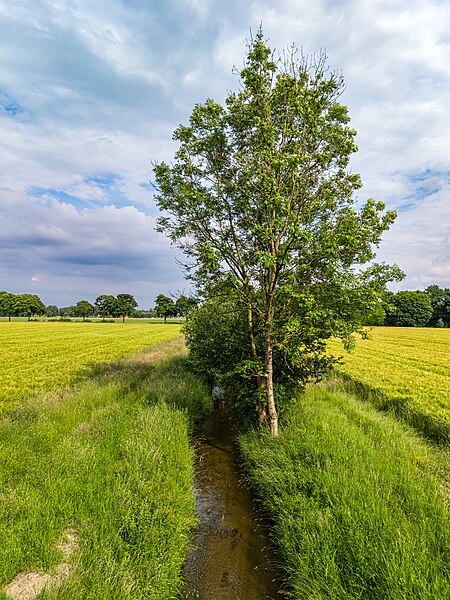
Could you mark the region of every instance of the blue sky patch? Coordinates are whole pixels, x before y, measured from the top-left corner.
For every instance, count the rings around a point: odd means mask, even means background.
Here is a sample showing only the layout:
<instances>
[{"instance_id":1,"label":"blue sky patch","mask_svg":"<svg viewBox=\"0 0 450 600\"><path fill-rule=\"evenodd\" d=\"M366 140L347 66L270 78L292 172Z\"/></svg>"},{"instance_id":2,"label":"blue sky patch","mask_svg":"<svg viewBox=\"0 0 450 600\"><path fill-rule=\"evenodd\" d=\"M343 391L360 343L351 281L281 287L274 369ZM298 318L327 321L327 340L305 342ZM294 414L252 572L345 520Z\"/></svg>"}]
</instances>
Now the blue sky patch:
<instances>
[{"instance_id":1,"label":"blue sky patch","mask_svg":"<svg viewBox=\"0 0 450 600\"><path fill-rule=\"evenodd\" d=\"M24 109L16 102L4 93L0 92L0 108L4 111L11 116L15 116L20 113L24 112Z\"/></svg>"},{"instance_id":2,"label":"blue sky patch","mask_svg":"<svg viewBox=\"0 0 450 600\"><path fill-rule=\"evenodd\" d=\"M103 199L88 198L77 195L68 191L51 188L47 188L36 186L32 186L27 190L27 194L32 197L39 199L44 204L48 203L53 199L63 203L70 204L79 210L101 206L113 206L120 208L131 206L148 216L151 214L151 208L145 204L140 202L136 202L126 197L120 189L120 185L123 179L120 175L110 173L85 177L82 183L89 186L100 188L103 194Z\"/></svg>"}]
</instances>

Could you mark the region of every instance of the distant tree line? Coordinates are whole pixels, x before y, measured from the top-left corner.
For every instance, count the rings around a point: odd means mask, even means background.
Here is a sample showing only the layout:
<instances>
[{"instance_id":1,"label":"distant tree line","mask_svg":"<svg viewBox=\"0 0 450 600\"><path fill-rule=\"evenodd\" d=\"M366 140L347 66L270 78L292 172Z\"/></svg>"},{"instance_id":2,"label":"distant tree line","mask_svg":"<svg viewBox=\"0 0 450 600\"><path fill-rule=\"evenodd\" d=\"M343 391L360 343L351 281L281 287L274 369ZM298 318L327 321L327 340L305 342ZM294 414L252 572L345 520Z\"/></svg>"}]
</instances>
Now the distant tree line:
<instances>
[{"instance_id":1,"label":"distant tree line","mask_svg":"<svg viewBox=\"0 0 450 600\"><path fill-rule=\"evenodd\" d=\"M441 288L437 285L430 285L423 291L402 291L395 293L386 290L380 307L372 313L367 323L369 325L381 325L411 327L450 327L450 288Z\"/></svg>"},{"instance_id":2,"label":"distant tree line","mask_svg":"<svg viewBox=\"0 0 450 600\"><path fill-rule=\"evenodd\" d=\"M38 296L33 294L20 294L16 295L6 291L0 291L0 316L6 317L10 320L12 316L16 316L27 317L29 321L34 316L46 315L46 308Z\"/></svg>"},{"instance_id":3,"label":"distant tree line","mask_svg":"<svg viewBox=\"0 0 450 600\"><path fill-rule=\"evenodd\" d=\"M126 317L143 318L159 317L164 319L176 317L185 317L198 304L194 298L181 295L175 300L163 294L157 295L154 308L147 310L139 310L134 296L127 293L118 294L117 297L110 295L99 295L93 304L86 300L81 300L72 306L59 308L55 305L45 306L38 295L25 293L17 295L6 291L0 291L0 317L25 317L29 320L33 317L41 316L66 318L75 317L85 320L92 317L111 318L120 318L124 321ZM430 285L423 291L402 291L395 293L386 291L378 308L371 313L367 321L366 325L379 325L411 327L450 327L450 288L441 288L437 285Z\"/></svg>"},{"instance_id":4,"label":"distant tree line","mask_svg":"<svg viewBox=\"0 0 450 600\"><path fill-rule=\"evenodd\" d=\"M104 320L108 318L121 318L124 322L126 317L144 318L161 317L165 322L168 317L185 317L191 308L197 304L195 300L184 295L180 295L176 300L162 294L158 295L153 309L145 310L137 310L138 305L133 295L126 293L121 293L116 296L103 294L98 296L93 304L86 300L81 300L72 306L59 308L55 305L46 306L36 294L15 294L5 291L0 291L0 317L8 317L10 321L12 317L27 317L29 321L32 317L45 316L52 318L58 317L62 318L77 317L85 320L91 317L100 317Z\"/></svg>"}]
</instances>

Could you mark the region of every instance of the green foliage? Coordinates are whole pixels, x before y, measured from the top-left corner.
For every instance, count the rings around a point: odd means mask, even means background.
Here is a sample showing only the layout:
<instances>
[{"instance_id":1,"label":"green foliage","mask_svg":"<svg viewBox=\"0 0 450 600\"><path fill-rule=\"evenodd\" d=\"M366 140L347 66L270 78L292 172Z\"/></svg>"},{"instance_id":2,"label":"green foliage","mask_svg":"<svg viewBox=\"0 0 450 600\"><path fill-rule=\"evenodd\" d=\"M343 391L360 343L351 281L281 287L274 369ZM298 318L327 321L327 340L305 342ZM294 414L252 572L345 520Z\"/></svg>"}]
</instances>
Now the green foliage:
<instances>
[{"instance_id":1,"label":"green foliage","mask_svg":"<svg viewBox=\"0 0 450 600\"><path fill-rule=\"evenodd\" d=\"M94 305L96 310L96 314L100 316L104 319L108 316L110 317L114 317L117 315L117 311L118 307L117 300L114 296L110 295L100 295L95 299Z\"/></svg>"},{"instance_id":2,"label":"green foliage","mask_svg":"<svg viewBox=\"0 0 450 600\"><path fill-rule=\"evenodd\" d=\"M388 313L387 324L396 326L417 327L424 327L429 323L433 314L433 310L430 298L426 292L418 291L403 291L397 293L393 299L393 309Z\"/></svg>"},{"instance_id":3,"label":"green foliage","mask_svg":"<svg viewBox=\"0 0 450 600\"><path fill-rule=\"evenodd\" d=\"M13 314L15 314L15 295L6 291L0 291L0 316L8 317L10 319Z\"/></svg>"},{"instance_id":4,"label":"green foliage","mask_svg":"<svg viewBox=\"0 0 450 600\"><path fill-rule=\"evenodd\" d=\"M13 306L14 314L18 316L26 316L30 321L31 316L40 315L46 314L46 308L38 296L33 294L20 294L15 296L13 302Z\"/></svg>"},{"instance_id":5,"label":"green foliage","mask_svg":"<svg viewBox=\"0 0 450 600\"><path fill-rule=\"evenodd\" d=\"M46 313L47 317L51 317L50 318L59 316L60 313L58 307L55 305L48 305L46 308Z\"/></svg>"},{"instance_id":6,"label":"green foliage","mask_svg":"<svg viewBox=\"0 0 450 600\"><path fill-rule=\"evenodd\" d=\"M341 76L327 70L324 54L310 61L298 57L294 49L276 62L260 31L250 45L240 77L240 92L228 94L224 107L210 99L194 107L188 126L179 126L173 137L179 145L173 164L154 164L158 205L166 216L159 218L159 227L187 254L189 274L205 297L227 291L246 313L250 352L244 361L256 364L255 384L266 390L268 407L275 433L277 416L272 392L274 351L284 355L288 372L301 379L321 375L326 363L323 340L331 334L346 337L362 323L365 312L371 310L386 282L401 277L400 269L376 264L363 271L355 267L373 260L382 234L395 219L394 211L384 212L384 204L371 199L358 211L354 206L353 193L361 187L359 176L348 171L349 157L356 151L355 132L350 126L346 107L338 102L344 86ZM264 343L261 349L256 343L257 332L263 332Z\"/></svg>"},{"instance_id":7,"label":"green foliage","mask_svg":"<svg viewBox=\"0 0 450 600\"><path fill-rule=\"evenodd\" d=\"M168 317L176 316L177 313L174 301L169 297L168 297L163 294L159 294L155 301L155 312L158 317L163 317L165 322Z\"/></svg>"},{"instance_id":8,"label":"green foliage","mask_svg":"<svg viewBox=\"0 0 450 600\"><path fill-rule=\"evenodd\" d=\"M72 308L71 313L70 311L71 316L75 316L82 317L85 321L86 317L90 317L94 315L95 309L92 304L85 300L77 301L77 304Z\"/></svg>"},{"instance_id":9,"label":"green foliage","mask_svg":"<svg viewBox=\"0 0 450 600\"><path fill-rule=\"evenodd\" d=\"M123 293L117 295L117 303L116 314L113 316L121 316L124 322L126 316L133 316L136 308L138 304L134 297L130 294Z\"/></svg>"},{"instance_id":10,"label":"green foliage","mask_svg":"<svg viewBox=\"0 0 450 600\"><path fill-rule=\"evenodd\" d=\"M196 307L198 303L196 299L184 295L180 295L175 302L175 310L177 316L187 316L191 310L192 310Z\"/></svg>"},{"instance_id":11,"label":"green foliage","mask_svg":"<svg viewBox=\"0 0 450 600\"><path fill-rule=\"evenodd\" d=\"M271 525L272 536L284 574L284 582L290 597L308 600L402 600L409 598L428 600L450 597L450 574L449 570L450 536L445 480L449 465L424 442L392 417L378 412L372 407L347 394L328 392L324 389L309 388L304 395L297 395L283 421L282 435L275 440L263 431L252 431L240 436L240 448L248 478Z\"/></svg>"},{"instance_id":12,"label":"green foliage","mask_svg":"<svg viewBox=\"0 0 450 600\"><path fill-rule=\"evenodd\" d=\"M446 288L441 288L436 285L430 285L425 290L430 299L433 312L430 322L430 325L438 327L450 327L450 289Z\"/></svg>"}]
</instances>

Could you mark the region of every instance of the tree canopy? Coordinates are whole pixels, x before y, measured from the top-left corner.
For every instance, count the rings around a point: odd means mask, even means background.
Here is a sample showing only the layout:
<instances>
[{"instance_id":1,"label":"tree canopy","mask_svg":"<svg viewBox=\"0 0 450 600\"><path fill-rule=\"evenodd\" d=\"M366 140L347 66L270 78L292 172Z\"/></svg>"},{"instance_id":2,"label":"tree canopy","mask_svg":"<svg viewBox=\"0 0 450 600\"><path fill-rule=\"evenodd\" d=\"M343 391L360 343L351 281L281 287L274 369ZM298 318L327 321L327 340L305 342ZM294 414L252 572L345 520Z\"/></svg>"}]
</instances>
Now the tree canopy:
<instances>
[{"instance_id":1,"label":"tree canopy","mask_svg":"<svg viewBox=\"0 0 450 600\"><path fill-rule=\"evenodd\" d=\"M122 317L123 323L126 317L133 315L138 304L133 295L126 293L122 293L117 295L117 300L116 315Z\"/></svg>"},{"instance_id":2,"label":"tree canopy","mask_svg":"<svg viewBox=\"0 0 450 600\"><path fill-rule=\"evenodd\" d=\"M92 317L95 313L95 308L89 301L85 300L79 300L74 307L72 307L71 313L73 316L82 317L84 321L88 317Z\"/></svg>"},{"instance_id":3,"label":"tree canopy","mask_svg":"<svg viewBox=\"0 0 450 600\"><path fill-rule=\"evenodd\" d=\"M163 317L165 323L166 321L167 317L171 317L176 315L177 313L173 299L163 294L159 294L155 301L155 312L158 317Z\"/></svg>"},{"instance_id":4,"label":"tree canopy","mask_svg":"<svg viewBox=\"0 0 450 600\"><path fill-rule=\"evenodd\" d=\"M29 321L31 318L31 316L38 315L46 315L46 308L38 296L34 294L20 294L14 297L14 314L18 316L27 316Z\"/></svg>"},{"instance_id":5,"label":"tree canopy","mask_svg":"<svg viewBox=\"0 0 450 600\"><path fill-rule=\"evenodd\" d=\"M423 291L401 291L394 295L392 299L393 305L388 313L386 321L389 325L412 327L424 327L429 323L433 313L433 309L429 295Z\"/></svg>"},{"instance_id":6,"label":"tree canopy","mask_svg":"<svg viewBox=\"0 0 450 600\"><path fill-rule=\"evenodd\" d=\"M94 304L96 313L104 319L108 316L112 317L116 316L117 310L117 299L112 295L108 295L102 294L96 298Z\"/></svg>"},{"instance_id":7,"label":"tree canopy","mask_svg":"<svg viewBox=\"0 0 450 600\"><path fill-rule=\"evenodd\" d=\"M14 305L15 295L9 292L5 291L0 291L0 316L4 316L11 320L11 316L15 314L15 309Z\"/></svg>"}]
</instances>

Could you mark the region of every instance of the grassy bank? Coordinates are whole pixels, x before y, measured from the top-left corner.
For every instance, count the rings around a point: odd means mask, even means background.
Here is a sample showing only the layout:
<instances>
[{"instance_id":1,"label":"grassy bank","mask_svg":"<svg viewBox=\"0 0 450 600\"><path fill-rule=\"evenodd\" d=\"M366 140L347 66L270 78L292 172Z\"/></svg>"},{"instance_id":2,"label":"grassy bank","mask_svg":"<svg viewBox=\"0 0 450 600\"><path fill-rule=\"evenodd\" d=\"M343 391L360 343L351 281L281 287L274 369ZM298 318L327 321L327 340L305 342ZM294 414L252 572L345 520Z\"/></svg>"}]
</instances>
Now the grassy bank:
<instances>
[{"instance_id":1,"label":"grassy bank","mask_svg":"<svg viewBox=\"0 0 450 600\"><path fill-rule=\"evenodd\" d=\"M17 585L26 585L32 575L37 582L48 581L42 598L151 599L174 599L179 594L181 569L189 544L189 534L194 522L193 471L193 450L190 444L190 435L195 421L202 418L210 405L207 390L187 372L184 358L179 355L182 341L175 340L115 364L99 366L88 380L67 391L39 397L7 413L0 419L0 472L1 490L0 513L0 591L2 599Z\"/></svg>"},{"instance_id":2,"label":"grassy bank","mask_svg":"<svg viewBox=\"0 0 450 600\"><path fill-rule=\"evenodd\" d=\"M443 487L444 458L398 421L345 393L332 393L322 388L312 388L297 397L285 415L280 436L272 439L267 432L255 431L240 436L240 447L246 472L264 510L272 523L273 536L285 574L285 580L292 597L304 600L339 599L401 600L412 598L433 600L450 597L450 537L447 500L449 491Z\"/></svg>"}]
</instances>

